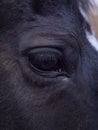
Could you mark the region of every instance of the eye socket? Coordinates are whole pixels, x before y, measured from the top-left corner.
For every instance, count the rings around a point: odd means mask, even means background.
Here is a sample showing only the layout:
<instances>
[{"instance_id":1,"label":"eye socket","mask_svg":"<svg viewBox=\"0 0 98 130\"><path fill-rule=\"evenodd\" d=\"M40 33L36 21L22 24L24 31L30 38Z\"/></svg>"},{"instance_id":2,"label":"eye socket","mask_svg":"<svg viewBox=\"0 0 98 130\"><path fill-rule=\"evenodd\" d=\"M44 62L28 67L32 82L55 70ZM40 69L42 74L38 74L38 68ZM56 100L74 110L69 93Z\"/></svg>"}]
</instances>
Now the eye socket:
<instances>
[{"instance_id":1,"label":"eye socket","mask_svg":"<svg viewBox=\"0 0 98 130\"><path fill-rule=\"evenodd\" d=\"M52 48L37 48L33 49L30 51L29 52L27 56L28 56L29 63L31 68L32 68L32 70L41 75L45 76L49 76L54 77L60 75L64 76L63 75L69 76L68 75L68 74L65 70L64 72L64 67L63 56L62 51L61 53L58 49Z\"/></svg>"}]
</instances>

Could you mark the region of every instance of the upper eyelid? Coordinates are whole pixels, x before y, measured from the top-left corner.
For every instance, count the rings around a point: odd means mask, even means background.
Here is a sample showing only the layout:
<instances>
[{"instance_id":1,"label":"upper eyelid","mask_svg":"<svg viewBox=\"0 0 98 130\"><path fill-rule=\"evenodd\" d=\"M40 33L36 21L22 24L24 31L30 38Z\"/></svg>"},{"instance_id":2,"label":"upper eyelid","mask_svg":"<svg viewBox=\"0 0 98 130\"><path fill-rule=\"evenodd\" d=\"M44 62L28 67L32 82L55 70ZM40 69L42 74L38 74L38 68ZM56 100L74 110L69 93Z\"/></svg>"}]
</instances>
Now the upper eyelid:
<instances>
[{"instance_id":1,"label":"upper eyelid","mask_svg":"<svg viewBox=\"0 0 98 130\"><path fill-rule=\"evenodd\" d=\"M71 46L71 45L74 41L76 42L78 41L74 39L78 39L75 37L77 36L70 33L68 34L63 35L49 34L34 34L29 36L29 34L25 35L24 33L24 36L21 37L19 45L19 51L22 52L26 50L30 50L31 47L31 49L37 47L42 47L46 46L49 47L47 46L61 48L66 48L66 46Z\"/></svg>"},{"instance_id":2,"label":"upper eyelid","mask_svg":"<svg viewBox=\"0 0 98 130\"><path fill-rule=\"evenodd\" d=\"M35 49L41 48L40 49L42 48L43 50L43 48L46 49L44 48L49 49L53 49L57 50L61 52L63 52L64 47L62 46L40 46L42 47L38 46L40 47L31 47L26 49L22 51L21 52L22 55L24 56L28 54L29 54L29 52Z\"/></svg>"}]
</instances>

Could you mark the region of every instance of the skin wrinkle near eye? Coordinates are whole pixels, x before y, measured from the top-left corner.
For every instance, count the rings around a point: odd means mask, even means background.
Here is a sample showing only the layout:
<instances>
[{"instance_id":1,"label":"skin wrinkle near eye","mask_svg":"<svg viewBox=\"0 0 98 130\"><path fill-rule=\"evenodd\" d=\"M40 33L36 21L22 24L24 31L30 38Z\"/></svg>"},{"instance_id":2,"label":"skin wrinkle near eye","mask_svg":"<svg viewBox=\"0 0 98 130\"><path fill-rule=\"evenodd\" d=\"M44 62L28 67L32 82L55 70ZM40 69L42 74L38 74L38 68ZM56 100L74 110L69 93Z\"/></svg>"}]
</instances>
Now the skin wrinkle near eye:
<instances>
[{"instance_id":1,"label":"skin wrinkle near eye","mask_svg":"<svg viewBox=\"0 0 98 130\"><path fill-rule=\"evenodd\" d=\"M64 46L67 47L65 46L67 43L67 46L70 46L70 41L68 40L71 40L71 43L74 39L75 41L74 46L77 46L77 38L76 34L72 33L70 33L63 35L54 34L50 34L46 33L48 34L40 33L42 34L34 34L28 35L30 34L24 34L20 41L19 47L20 51L24 51L26 49L35 47L48 46L55 47L53 46L58 47L64 48ZM69 39L67 38L72 37Z\"/></svg>"},{"instance_id":2,"label":"skin wrinkle near eye","mask_svg":"<svg viewBox=\"0 0 98 130\"><path fill-rule=\"evenodd\" d=\"M23 40L23 42L21 42L20 46L20 50L24 50L28 48L38 47L45 46L58 46L60 42L61 43L63 41L59 40L58 40L52 37L48 37L44 36L46 37L36 36L35 35L31 37L26 37L28 38L24 37L27 39ZM22 45L23 45L23 46L22 47Z\"/></svg>"},{"instance_id":3,"label":"skin wrinkle near eye","mask_svg":"<svg viewBox=\"0 0 98 130\"><path fill-rule=\"evenodd\" d=\"M23 50L24 48L28 48L30 44L30 47L35 46L39 45L39 43L37 43L36 41L36 45L35 45L34 40L37 36L37 40L38 38L39 40L38 42L40 41L40 37L42 39L41 37L43 37L43 40L47 38L48 39L50 39L46 41L48 42L40 43L44 46L45 45L52 45L56 43L56 45L58 45L58 41L55 42L54 40L53 43L51 39L62 39L62 36L65 40L67 36L68 35L72 35L73 37L77 37L78 33L75 32L75 28L72 23L71 26L67 26L69 25L68 23L63 20L65 19L59 18L61 19L55 18L55 21L53 17L49 17L50 20L46 20L48 19L42 17L41 19L40 17L40 21L36 20L36 23L32 22L34 23L30 22L28 25L28 22L22 25L23 26L19 25L18 27L20 31L19 30L20 37L19 35L20 43L19 41L20 45L19 43L20 47L20 51L21 49ZM76 22L72 20L71 20L70 22ZM68 18L67 20L69 20ZM60 44L62 44L61 42Z\"/></svg>"}]
</instances>

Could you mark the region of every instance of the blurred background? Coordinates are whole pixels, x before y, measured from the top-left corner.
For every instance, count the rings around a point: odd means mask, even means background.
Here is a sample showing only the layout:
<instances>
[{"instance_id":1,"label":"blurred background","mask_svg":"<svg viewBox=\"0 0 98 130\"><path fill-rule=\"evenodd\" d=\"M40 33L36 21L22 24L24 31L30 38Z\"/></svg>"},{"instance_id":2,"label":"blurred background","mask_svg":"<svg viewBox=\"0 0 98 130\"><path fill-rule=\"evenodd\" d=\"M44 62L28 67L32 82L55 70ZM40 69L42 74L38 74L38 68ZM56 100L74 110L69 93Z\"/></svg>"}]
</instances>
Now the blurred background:
<instances>
[{"instance_id":1,"label":"blurred background","mask_svg":"<svg viewBox=\"0 0 98 130\"><path fill-rule=\"evenodd\" d=\"M97 39L98 37L98 12L96 12L96 15L94 15L90 13L90 17L91 23L93 27L93 29L95 32Z\"/></svg>"}]
</instances>

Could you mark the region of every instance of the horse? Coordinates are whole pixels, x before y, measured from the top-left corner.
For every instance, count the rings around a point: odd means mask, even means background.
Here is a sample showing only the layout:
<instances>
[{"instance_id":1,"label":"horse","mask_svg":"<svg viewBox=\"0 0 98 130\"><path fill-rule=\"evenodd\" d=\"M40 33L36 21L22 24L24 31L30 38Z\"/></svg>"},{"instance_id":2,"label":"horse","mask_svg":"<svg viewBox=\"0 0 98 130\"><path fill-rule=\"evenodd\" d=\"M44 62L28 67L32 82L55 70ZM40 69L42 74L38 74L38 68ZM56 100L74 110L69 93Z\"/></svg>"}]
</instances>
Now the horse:
<instances>
[{"instance_id":1,"label":"horse","mask_svg":"<svg viewBox=\"0 0 98 130\"><path fill-rule=\"evenodd\" d=\"M9 0L0 0L0 130L98 130L98 42L95 36L89 21L88 14L89 10L93 7L93 2L90 0Z\"/></svg>"}]
</instances>

